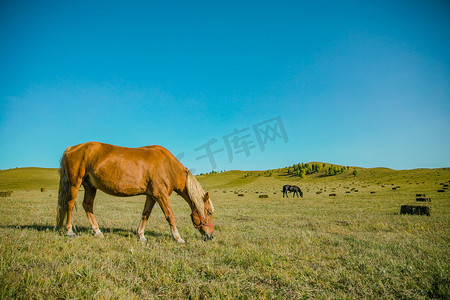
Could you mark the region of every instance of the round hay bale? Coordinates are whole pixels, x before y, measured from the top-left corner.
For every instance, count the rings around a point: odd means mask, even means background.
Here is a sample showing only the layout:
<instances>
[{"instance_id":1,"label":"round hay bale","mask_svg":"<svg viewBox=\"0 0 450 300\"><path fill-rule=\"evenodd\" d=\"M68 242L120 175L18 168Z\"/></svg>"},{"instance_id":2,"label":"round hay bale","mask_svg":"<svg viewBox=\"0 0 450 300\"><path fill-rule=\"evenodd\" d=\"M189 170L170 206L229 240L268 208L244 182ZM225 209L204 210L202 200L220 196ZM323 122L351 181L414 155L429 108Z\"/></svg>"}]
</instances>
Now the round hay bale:
<instances>
[{"instance_id":1,"label":"round hay bale","mask_svg":"<svg viewBox=\"0 0 450 300\"><path fill-rule=\"evenodd\" d=\"M333 197L337 195L334 193L328 195L331 197L332 195Z\"/></svg>"},{"instance_id":2,"label":"round hay bale","mask_svg":"<svg viewBox=\"0 0 450 300\"><path fill-rule=\"evenodd\" d=\"M45 192L45 188L41 188L41 190L40 188L41 192Z\"/></svg>"},{"instance_id":3,"label":"round hay bale","mask_svg":"<svg viewBox=\"0 0 450 300\"><path fill-rule=\"evenodd\" d=\"M424 206L406 205L402 205L401 207L400 214L422 215L426 215L429 216L430 214L430 209L428 206Z\"/></svg>"},{"instance_id":4,"label":"round hay bale","mask_svg":"<svg viewBox=\"0 0 450 300\"><path fill-rule=\"evenodd\" d=\"M423 197L419 197L415 199L417 200L415 201L424 202L431 202L431 198Z\"/></svg>"},{"instance_id":5,"label":"round hay bale","mask_svg":"<svg viewBox=\"0 0 450 300\"><path fill-rule=\"evenodd\" d=\"M13 192L14 191L1 191L0 193L0 197L10 197Z\"/></svg>"},{"instance_id":6,"label":"round hay bale","mask_svg":"<svg viewBox=\"0 0 450 300\"><path fill-rule=\"evenodd\" d=\"M236 196L244 196L244 194L239 194Z\"/></svg>"}]
</instances>

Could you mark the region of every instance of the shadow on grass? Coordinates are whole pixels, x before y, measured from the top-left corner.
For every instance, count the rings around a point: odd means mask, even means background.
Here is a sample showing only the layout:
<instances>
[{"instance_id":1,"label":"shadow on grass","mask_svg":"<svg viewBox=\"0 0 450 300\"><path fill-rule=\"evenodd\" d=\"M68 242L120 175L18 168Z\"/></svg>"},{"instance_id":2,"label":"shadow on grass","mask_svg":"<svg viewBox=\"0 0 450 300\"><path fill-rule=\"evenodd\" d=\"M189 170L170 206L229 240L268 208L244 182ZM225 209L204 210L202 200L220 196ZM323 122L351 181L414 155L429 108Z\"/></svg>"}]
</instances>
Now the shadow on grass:
<instances>
[{"instance_id":1,"label":"shadow on grass","mask_svg":"<svg viewBox=\"0 0 450 300\"><path fill-rule=\"evenodd\" d=\"M41 224L33 224L31 225L0 225L0 228L13 229L25 230L46 231L44 232L51 231L55 231L55 226L46 224L45 225ZM100 227L100 230L104 233L110 233L125 237L133 236L133 235L137 237L135 230L130 229L116 228L104 227ZM77 226L73 225L75 234L85 233L87 234L91 234L93 230L89 227L81 226ZM167 234L151 231L145 231L145 235L148 236L158 237L169 236L169 234Z\"/></svg>"}]
</instances>

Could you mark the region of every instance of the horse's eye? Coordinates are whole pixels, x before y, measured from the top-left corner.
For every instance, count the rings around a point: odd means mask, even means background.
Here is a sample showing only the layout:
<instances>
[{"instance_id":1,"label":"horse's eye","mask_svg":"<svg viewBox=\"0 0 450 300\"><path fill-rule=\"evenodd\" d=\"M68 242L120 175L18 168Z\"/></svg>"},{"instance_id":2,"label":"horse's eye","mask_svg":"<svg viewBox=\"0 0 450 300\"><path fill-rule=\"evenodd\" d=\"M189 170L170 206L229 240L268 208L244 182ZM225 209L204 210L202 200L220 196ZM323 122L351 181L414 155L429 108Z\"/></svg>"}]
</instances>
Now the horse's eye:
<instances>
[{"instance_id":1,"label":"horse's eye","mask_svg":"<svg viewBox=\"0 0 450 300\"><path fill-rule=\"evenodd\" d=\"M207 213L208 215L212 215L212 213L208 211Z\"/></svg>"}]
</instances>

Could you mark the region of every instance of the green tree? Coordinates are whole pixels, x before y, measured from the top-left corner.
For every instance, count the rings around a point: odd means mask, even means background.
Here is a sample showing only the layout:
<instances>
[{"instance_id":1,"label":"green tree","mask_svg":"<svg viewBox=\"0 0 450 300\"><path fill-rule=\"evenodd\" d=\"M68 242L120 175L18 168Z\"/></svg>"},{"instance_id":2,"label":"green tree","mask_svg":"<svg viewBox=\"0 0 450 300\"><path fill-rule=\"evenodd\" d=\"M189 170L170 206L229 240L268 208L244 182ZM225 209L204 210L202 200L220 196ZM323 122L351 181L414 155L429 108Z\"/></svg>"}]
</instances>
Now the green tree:
<instances>
[{"instance_id":1,"label":"green tree","mask_svg":"<svg viewBox=\"0 0 450 300\"><path fill-rule=\"evenodd\" d=\"M357 175L357 171L356 168L353 172L353 176L356 176Z\"/></svg>"},{"instance_id":2,"label":"green tree","mask_svg":"<svg viewBox=\"0 0 450 300\"><path fill-rule=\"evenodd\" d=\"M299 173L299 176L302 178L306 177L305 176L305 169L301 169Z\"/></svg>"}]
</instances>

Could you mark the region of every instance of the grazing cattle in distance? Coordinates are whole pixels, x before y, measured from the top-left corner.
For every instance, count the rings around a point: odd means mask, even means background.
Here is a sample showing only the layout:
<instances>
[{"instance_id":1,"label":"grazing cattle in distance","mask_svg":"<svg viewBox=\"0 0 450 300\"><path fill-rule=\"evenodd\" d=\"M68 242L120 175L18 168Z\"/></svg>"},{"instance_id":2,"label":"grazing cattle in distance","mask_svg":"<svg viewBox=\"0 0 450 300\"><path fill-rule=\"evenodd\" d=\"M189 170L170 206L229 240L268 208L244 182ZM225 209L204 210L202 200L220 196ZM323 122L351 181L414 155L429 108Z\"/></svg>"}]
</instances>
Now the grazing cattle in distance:
<instances>
[{"instance_id":1,"label":"grazing cattle in distance","mask_svg":"<svg viewBox=\"0 0 450 300\"><path fill-rule=\"evenodd\" d=\"M294 185L284 185L283 188L283 198L286 194L286 197L288 197L288 192L293 192L293 196L294 198L297 193L297 197L303 197L303 193L299 187Z\"/></svg>"}]
</instances>

